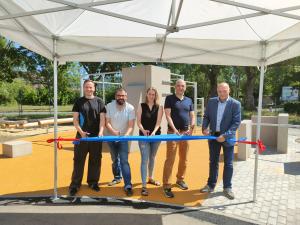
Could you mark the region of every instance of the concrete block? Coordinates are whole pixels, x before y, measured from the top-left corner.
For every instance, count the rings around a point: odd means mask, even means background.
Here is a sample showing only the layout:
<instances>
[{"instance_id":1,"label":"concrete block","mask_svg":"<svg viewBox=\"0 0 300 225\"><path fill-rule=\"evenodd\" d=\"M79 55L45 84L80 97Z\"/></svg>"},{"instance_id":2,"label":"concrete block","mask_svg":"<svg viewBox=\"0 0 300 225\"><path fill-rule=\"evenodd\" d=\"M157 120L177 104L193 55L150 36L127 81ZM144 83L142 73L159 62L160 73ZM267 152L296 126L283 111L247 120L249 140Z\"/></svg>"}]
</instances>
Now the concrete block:
<instances>
[{"instance_id":1,"label":"concrete block","mask_svg":"<svg viewBox=\"0 0 300 225\"><path fill-rule=\"evenodd\" d=\"M161 105L164 105L165 93L170 93L170 70L164 68L153 66L148 65L144 66L140 66L128 68L122 68L122 86L127 90L128 98L128 102L130 103L137 109L138 105L145 100L146 90L150 87L154 87L158 90L160 102ZM164 115L161 124L161 130L164 135L167 130L167 122ZM138 142L131 142L130 151L139 150ZM137 126L136 121L133 132L133 135L139 135L139 130Z\"/></svg>"},{"instance_id":2,"label":"concrete block","mask_svg":"<svg viewBox=\"0 0 300 225\"><path fill-rule=\"evenodd\" d=\"M32 151L32 143L27 141L11 141L3 143L2 147L3 151L3 155L8 157L13 158L27 155L31 155Z\"/></svg>"},{"instance_id":3,"label":"concrete block","mask_svg":"<svg viewBox=\"0 0 300 225\"><path fill-rule=\"evenodd\" d=\"M277 134L278 128L273 126L262 126L261 129L260 138L266 146L273 148L276 148L277 142ZM276 124L277 124L278 118L277 120L277 116L262 116L261 119L261 123ZM257 126L253 124L252 129L252 141L256 141L257 140L256 133ZM250 117L253 123L257 123L257 117L258 116L254 115Z\"/></svg>"},{"instance_id":4,"label":"concrete block","mask_svg":"<svg viewBox=\"0 0 300 225\"><path fill-rule=\"evenodd\" d=\"M244 137L248 139L246 140L251 140L252 132L252 121L250 120L243 120L238 130L238 137L240 138ZM246 144L238 143L238 160L246 161L249 158L251 150L251 145Z\"/></svg>"},{"instance_id":5,"label":"concrete block","mask_svg":"<svg viewBox=\"0 0 300 225\"><path fill-rule=\"evenodd\" d=\"M277 135L277 152L280 153L286 154L288 150L288 127L280 127L279 125ZM283 113L278 115L278 124L288 124L289 115Z\"/></svg>"}]
</instances>

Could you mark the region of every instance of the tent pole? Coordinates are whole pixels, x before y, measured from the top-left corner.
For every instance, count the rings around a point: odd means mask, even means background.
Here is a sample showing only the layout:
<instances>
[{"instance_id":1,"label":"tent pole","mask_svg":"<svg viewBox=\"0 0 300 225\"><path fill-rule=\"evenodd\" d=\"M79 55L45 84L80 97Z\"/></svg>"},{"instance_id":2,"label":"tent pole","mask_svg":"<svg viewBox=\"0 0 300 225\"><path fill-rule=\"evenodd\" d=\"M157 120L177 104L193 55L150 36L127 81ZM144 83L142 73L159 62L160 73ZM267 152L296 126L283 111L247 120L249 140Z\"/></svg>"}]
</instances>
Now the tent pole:
<instances>
[{"instance_id":1,"label":"tent pole","mask_svg":"<svg viewBox=\"0 0 300 225\"><path fill-rule=\"evenodd\" d=\"M105 95L105 82L104 84L105 80L105 74L102 74L102 95L103 95L102 99L104 103L106 102Z\"/></svg>"},{"instance_id":2,"label":"tent pole","mask_svg":"<svg viewBox=\"0 0 300 225\"><path fill-rule=\"evenodd\" d=\"M256 136L256 140L260 139L261 127L261 119L262 103L263 91L264 81L265 65L265 61L266 45L264 42L262 45L262 58L260 66L260 73L259 92L258 111L257 119ZM258 168L258 164L259 150L257 144L256 146L255 160L254 177L253 197L253 202L256 202L257 192L257 186Z\"/></svg>"},{"instance_id":3,"label":"tent pole","mask_svg":"<svg viewBox=\"0 0 300 225\"><path fill-rule=\"evenodd\" d=\"M83 75L80 75L80 97L83 97L84 93L83 95L83 86L84 80Z\"/></svg>"},{"instance_id":4,"label":"tent pole","mask_svg":"<svg viewBox=\"0 0 300 225\"><path fill-rule=\"evenodd\" d=\"M171 23L172 25L175 24L176 12L176 0L172 0L172 8L171 13L172 17L171 15L172 22Z\"/></svg>"},{"instance_id":5,"label":"tent pole","mask_svg":"<svg viewBox=\"0 0 300 225\"><path fill-rule=\"evenodd\" d=\"M57 104L57 89L58 84L57 79L57 62L58 64L56 48L57 48L57 40L54 36L53 41L53 61L54 89L54 139L57 139L58 135L58 130L57 119L58 115ZM58 145L54 144L54 200L58 199L57 183L58 167L57 150L57 146Z\"/></svg>"},{"instance_id":6,"label":"tent pole","mask_svg":"<svg viewBox=\"0 0 300 225\"><path fill-rule=\"evenodd\" d=\"M197 110L198 112L197 100L198 96L197 95L198 90L197 92L197 82L193 82L194 92L194 110L195 118L197 118L197 112L198 114Z\"/></svg>"}]
</instances>

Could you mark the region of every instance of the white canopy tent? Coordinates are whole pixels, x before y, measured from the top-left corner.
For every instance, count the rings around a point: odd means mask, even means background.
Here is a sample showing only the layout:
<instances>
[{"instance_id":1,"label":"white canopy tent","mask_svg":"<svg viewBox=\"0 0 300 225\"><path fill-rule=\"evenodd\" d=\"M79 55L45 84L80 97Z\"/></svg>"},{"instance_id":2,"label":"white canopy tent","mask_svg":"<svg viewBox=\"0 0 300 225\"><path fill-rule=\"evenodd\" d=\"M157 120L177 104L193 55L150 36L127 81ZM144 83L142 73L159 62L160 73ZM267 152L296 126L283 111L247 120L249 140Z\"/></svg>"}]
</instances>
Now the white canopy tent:
<instances>
[{"instance_id":1,"label":"white canopy tent","mask_svg":"<svg viewBox=\"0 0 300 225\"><path fill-rule=\"evenodd\" d=\"M285 1L281 0L153 0L95 0L0 0L0 34L54 61L54 116L57 121L57 62L75 61L144 62L163 62L247 66L260 66L260 81L258 115L257 140L260 136L260 129L263 85L265 66L300 55L300 2L296 0ZM55 145L54 197L57 198L57 150ZM258 156L257 152L254 181L254 202L256 199L256 191ZM54 133L54 138L57 138L57 123L55 122Z\"/></svg>"}]
</instances>

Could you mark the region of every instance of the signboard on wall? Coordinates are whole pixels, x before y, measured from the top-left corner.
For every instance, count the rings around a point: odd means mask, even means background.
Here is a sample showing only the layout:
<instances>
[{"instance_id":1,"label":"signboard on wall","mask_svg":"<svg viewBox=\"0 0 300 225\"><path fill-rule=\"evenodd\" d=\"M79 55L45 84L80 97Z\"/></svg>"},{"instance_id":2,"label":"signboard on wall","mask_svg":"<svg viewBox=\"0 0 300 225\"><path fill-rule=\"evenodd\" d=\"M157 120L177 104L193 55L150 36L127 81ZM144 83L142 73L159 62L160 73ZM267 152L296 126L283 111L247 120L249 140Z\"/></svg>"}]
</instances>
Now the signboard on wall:
<instances>
[{"instance_id":1,"label":"signboard on wall","mask_svg":"<svg viewBox=\"0 0 300 225\"><path fill-rule=\"evenodd\" d=\"M282 87L282 101L297 101L299 98L299 90L296 88L291 87L287 86L283 86L285 87Z\"/></svg>"}]
</instances>

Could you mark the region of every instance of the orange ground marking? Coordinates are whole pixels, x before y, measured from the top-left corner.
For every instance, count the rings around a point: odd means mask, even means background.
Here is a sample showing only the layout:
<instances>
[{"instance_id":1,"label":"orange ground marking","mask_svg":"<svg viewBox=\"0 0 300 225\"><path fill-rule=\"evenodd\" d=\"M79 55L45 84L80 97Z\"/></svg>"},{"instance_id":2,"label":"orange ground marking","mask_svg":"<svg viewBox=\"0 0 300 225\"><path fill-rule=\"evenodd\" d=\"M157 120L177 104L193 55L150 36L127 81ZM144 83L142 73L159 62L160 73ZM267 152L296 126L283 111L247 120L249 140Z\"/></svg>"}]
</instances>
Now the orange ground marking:
<instances>
[{"instance_id":1,"label":"orange ground marking","mask_svg":"<svg viewBox=\"0 0 300 225\"><path fill-rule=\"evenodd\" d=\"M0 196L44 196L53 194L53 162L54 157L53 148L53 144L46 143L46 139L53 138L53 133L46 135L41 135L24 138L22 140L32 141L33 147L32 155L16 158L6 158L0 154L0 178L1 183L0 188ZM199 206L205 199L208 195L199 193L199 188L206 184L208 173L208 148L207 141L199 140L201 141L190 141L190 147L186 177L185 181L189 186L189 190L183 191L174 186L173 190L176 198L170 199L166 198L163 194L162 187L148 185L149 196L145 197L141 196L140 154L139 150L130 153L129 157L129 161L131 168L134 191L133 198L157 202L162 202L190 206ZM122 183L114 187L108 187L107 183L112 180L111 159L108 149L103 149L102 165L101 172L100 185L101 191L97 193L88 188L86 182L86 166L83 180L83 184L78 194L81 196L91 196L126 197L124 193ZM59 195L67 195L73 166L73 145L69 142L61 142L64 148L58 151L58 191ZM166 150L166 145L162 143L156 156L155 179L161 182ZM75 131L58 133L60 137L75 137ZM173 182L175 182L178 162L178 153L173 170ZM220 163L220 171L219 178L222 178L223 163ZM2 155L2 146L0 146L0 153Z\"/></svg>"}]
</instances>

